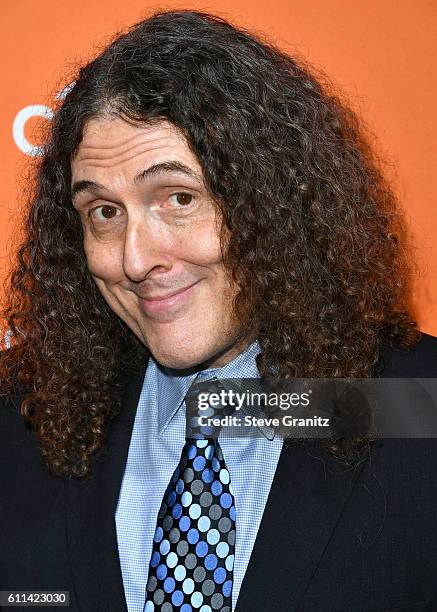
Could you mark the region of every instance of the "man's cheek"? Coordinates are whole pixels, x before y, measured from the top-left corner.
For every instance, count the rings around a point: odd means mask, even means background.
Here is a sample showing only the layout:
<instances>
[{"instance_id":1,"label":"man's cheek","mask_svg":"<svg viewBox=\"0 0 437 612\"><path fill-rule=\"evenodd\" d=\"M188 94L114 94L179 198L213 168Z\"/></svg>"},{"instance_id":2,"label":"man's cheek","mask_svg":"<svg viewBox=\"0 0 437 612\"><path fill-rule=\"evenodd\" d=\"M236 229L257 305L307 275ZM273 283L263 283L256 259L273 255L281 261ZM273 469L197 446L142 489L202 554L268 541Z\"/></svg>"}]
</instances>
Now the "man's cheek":
<instances>
[{"instance_id":1,"label":"man's cheek","mask_svg":"<svg viewBox=\"0 0 437 612\"><path fill-rule=\"evenodd\" d=\"M90 272L93 276L106 280L116 280L122 273L122 265L120 260L114 247L103 248L95 245L87 247L85 243L85 253L87 261L87 265Z\"/></svg>"},{"instance_id":2,"label":"man's cheek","mask_svg":"<svg viewBox=\"0 0 437 612\"><path fill-rule=\"evenodd\" d=\"M99 291L103 298L109 306L117 315L122 316L126 309L115 292L112 290L112 285L98 277L94 275L93 276L94 281Z\"/></svg>"}]
</instances>

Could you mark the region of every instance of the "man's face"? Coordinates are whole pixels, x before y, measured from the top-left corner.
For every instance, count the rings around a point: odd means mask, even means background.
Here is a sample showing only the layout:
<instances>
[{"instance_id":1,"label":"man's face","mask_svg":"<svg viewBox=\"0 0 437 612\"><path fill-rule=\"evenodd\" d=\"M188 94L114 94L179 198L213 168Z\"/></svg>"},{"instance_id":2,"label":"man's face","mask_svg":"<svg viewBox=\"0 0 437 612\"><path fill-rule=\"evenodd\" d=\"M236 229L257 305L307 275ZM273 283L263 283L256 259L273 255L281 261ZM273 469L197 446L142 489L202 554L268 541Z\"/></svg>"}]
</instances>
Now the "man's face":
<instances>
[{"instance_id":1,"label":"man's face","mask_svg":"<svg viewBox=\"0 0 437 612\"><path fill-rule=\"evenodd\" d=\"M158 362L170 368L186 368L206 362L208 366L223 365L241 351L244 345L240 338L240 327L231 313L231 301L237 289L229 280L222 262L219 238L220 216L204 185L201 168L180 131L167 121L152 125L133 126L118 118L89 120L84 131L83 139L71 163L73 204L80 215L84 231L84 247L90 272L104 298L111 308L149 349Z\"/></svg>"}]
</instances>

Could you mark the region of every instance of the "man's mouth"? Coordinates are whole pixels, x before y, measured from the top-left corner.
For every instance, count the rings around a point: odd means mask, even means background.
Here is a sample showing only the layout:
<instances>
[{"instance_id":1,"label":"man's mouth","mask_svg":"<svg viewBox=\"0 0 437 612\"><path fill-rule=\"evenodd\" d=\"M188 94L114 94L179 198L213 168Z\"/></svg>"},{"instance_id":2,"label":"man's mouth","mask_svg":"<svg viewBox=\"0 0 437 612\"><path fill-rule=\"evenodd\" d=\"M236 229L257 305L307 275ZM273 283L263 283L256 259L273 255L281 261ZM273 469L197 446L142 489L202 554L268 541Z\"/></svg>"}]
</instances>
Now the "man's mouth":
<instances>
[{"instance_id":1,"label":"man's mouth","mask_svg":"<svg viewBox=\"0 0 437 612\"><path fill-rule=\"evenodd\" d=\"M140 304L145 313L154 313L165 312L175 310L185 303L188 298L195 292L200 281L199 280L194 283L184 288L161 295L155 295L151 297L144 298L140 298Z\"/></svg>"}]
</instances>

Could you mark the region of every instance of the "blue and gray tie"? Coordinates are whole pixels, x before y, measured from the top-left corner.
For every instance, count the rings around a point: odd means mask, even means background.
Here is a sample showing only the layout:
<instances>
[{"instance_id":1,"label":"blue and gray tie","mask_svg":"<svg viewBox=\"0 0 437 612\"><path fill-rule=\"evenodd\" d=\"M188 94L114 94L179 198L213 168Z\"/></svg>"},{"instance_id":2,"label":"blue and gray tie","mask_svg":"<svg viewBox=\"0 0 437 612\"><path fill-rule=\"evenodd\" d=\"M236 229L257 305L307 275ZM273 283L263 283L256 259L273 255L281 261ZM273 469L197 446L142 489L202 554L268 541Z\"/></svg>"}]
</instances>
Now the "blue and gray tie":
<instances>
[{"instance_id":1,"label":"blue and gray tie","mask_svg":"<svg viewBox=\"0 0 437 612\"><path fill-rule=\"evenodd\" d=\"M224 461L222 451L217 438L195 439L187 439L183 448L180 461L166 490L158 515L148 576L145 611L171 612L175 610L182 612L198 611L203 612L231 612L235 539L235 526L236 512L230 477Z\"/></svg>"}]
</instances>

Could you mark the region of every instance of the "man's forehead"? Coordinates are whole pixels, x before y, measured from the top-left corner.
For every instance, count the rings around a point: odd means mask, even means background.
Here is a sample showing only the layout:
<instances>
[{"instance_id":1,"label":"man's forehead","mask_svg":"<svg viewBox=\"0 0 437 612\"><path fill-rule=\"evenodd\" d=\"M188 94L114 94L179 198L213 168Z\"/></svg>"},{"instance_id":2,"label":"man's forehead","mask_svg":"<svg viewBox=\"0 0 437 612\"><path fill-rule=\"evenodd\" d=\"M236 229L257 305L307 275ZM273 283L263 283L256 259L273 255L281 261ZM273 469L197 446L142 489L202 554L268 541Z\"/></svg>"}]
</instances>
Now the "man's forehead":
<instances>
[{"instance_id":1,"label":"man's forehead","mask_svg":"<svg viewBox=\"0 0 437 612\"><path fill-rule=\"evenodd\" d=\"M90 120L85 129L83 139L71 162L72 176L71 186L73 202L80 193L105 189L118 188L123 185L134 187L157 175L181 174L195 180L200 187L204 183L202 171L197 159L190 149L186 140L181 131L169 122L164 121L134 125L120 119L98 119Z\"/></svg>"},{"instance_id":2,"label":"man's forehead","mask_svg":"<svg viewBox=\"0 0 437 612\"><path fill-rule=\"evenodd\" d=\"M143 172L143 179L158 173L182 171L186 175L196 179L199 184L203 183L203 175L199 162L189 147L186 139L180 130L168 121L163 120L158 122L137 124L133 125L119 118L90 119L84 130L83 138L71 162L72 176L72 186L78 194L77 182L91 181L95 184L115 180L117 176L123 176L131 183L135 183L139 175Z\"/></svg>"},{"instance_id":3,"label":"man's forehead","mask_svg":"<svg viewBox=\"0 0 437 612\"><path fill-rule=\"evenodd\" d=\"M182 133L176 126L165 120L157 122L132 124L120 118L97 118L89 120L84 127L82 140L75 152L72 161L76 163L87 159L96 160L118 156L124 156L130 153L134 154L137 149L152 150L167 147L181 151L190 152L187 141Z\"/></svg>"}]
</instances>

